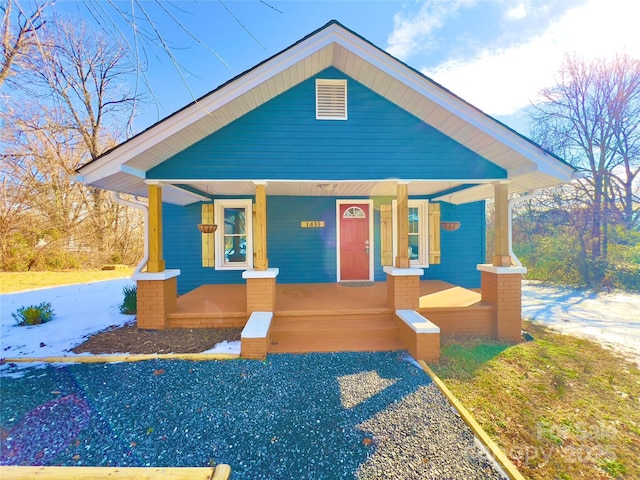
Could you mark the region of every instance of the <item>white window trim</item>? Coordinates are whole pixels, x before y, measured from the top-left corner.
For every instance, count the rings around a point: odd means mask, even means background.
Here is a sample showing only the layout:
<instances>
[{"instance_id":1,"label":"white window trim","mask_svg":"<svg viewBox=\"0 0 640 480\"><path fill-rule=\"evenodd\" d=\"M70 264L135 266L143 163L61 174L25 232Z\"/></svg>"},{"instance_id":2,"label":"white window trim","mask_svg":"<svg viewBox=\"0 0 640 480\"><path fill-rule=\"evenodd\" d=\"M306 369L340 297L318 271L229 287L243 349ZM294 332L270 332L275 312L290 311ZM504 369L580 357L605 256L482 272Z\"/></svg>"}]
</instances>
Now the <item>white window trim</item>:
<instances>
[{"instance_id":1,"label":"white window trim","mask_svg":"<svg viewBox=\"0 0 640 480\"><path fill-rule=\"evenodd\" d=\"M344 79L316 79L315 99L316 101L316 120L348 120L348 100L347 81ZM320 85L342 85L344 88L344 115L340 116L332 116L320 115L319 106L319 94L318 90Z\"/></svg>"},{"instance_id":2,"label":"white window trim","mask_svg":"<svg viewBox=\"0 0 640 480\"><path fill-rule=\"evenodd\" d=\"M408 207L413 208L418 208L419 222L419 258L415 260L410 260L410 267L429 268L429 234L428 230L429 220L428 213L429 215L428 200L408 200ZM393 232L393 259L397 258L398 248L397 243L398 225L397 200L392 200Z\"/></svg>"},{"instance_id":3,"label":"white window trim","mask_svg":"<svg viewBox=\"0 0 640 480\"><path fill-rule=\"evenodd\" d=\"M218 225L215 235L215 270L245 270L253 267L253 224L252 199L221 199L214 201L214 206L215 218ZM236 208L238 207L245 207L245 218L246 250L246 262L225 262L224 243L224 208Z\"/></svg>"}]
</instances>

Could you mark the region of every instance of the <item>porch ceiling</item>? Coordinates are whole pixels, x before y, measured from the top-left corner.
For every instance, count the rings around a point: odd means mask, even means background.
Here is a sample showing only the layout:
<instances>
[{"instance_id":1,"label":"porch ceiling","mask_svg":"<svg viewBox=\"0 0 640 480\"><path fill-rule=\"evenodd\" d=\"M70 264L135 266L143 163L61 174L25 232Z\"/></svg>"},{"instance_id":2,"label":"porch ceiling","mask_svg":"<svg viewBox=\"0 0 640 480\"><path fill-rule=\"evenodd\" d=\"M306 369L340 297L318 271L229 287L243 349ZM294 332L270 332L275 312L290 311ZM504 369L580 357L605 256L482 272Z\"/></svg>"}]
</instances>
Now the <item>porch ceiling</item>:
<instances>
[{"instance_id":1,"label":"porch ceiling","mask_svg":"<svg viewBox=\"0 0 640 480\"><path fill-rule=\"evenodd\" d=\"M351 197L395 196L397 192L397 180L379 181L285 181L274 180L266 182L266 194L274 196L318 196ZM255 195L256 185L251 179L245 181L191 181L187 183L188 187L195 189L204 195L221 196ZM422 195L432 195L462 185L466 182L418 181L408 181L409 195L415 196ZM184 185L184 181L177 182Z\"/></svg>"}]
</instances>

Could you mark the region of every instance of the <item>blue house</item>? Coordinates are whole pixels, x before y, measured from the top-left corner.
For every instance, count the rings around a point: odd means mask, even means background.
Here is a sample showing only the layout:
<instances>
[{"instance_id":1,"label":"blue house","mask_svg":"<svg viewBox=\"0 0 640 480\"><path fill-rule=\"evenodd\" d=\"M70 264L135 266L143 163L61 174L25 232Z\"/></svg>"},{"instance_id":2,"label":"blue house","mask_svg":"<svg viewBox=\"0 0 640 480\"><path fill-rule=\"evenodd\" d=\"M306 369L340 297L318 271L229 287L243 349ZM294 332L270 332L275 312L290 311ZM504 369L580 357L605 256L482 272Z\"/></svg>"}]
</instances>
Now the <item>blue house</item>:
<instances>
[{"instance_id":1,"label":"blue house","mask_svg":"<svg viewBox=\"0 0 640 480\"><path fill-rule=\"evenodd\" d=\"M398 320L398 311L413 311L442 332L479 334L517 341L520 337L520 281L525 270L514 261L510 247L509 199L512 195L568 182L574 171L569 165L334 20L279 53L233 79L79 169L83 183L115 192L113 197L130 205L120 194L149 198L139 207L148 212L146 256L134 278L138 283L138 325L142 328L245 325L253 312L270 312L275 333L294 312L310 311L308 317L323 318L331 311L343 321L350 316L386 317L399 323L391 337L406 344L402 331L417 324ZM485 261L485 200L496 202L495 253ZM335 334L329 345L356 332L373 330L364 323ZM323 291L325 296L312 308L303 299ZM342 302L358 304L343 308Z\"/></svg>"}]
</instances>

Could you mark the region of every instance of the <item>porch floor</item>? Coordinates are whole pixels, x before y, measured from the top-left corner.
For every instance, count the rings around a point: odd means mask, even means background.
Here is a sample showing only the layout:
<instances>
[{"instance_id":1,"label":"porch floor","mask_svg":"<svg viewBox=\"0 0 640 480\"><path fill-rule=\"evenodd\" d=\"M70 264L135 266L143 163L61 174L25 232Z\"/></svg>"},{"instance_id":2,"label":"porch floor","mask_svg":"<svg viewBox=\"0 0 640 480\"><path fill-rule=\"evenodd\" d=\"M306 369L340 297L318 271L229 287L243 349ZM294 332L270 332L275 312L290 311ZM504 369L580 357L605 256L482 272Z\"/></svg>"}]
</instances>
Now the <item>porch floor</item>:
<instances>
[{"instance_id":1,"label":"porch floor","mask_svg":"<svg viewBox=\"0 0 640 480\"><path fill-rule=\"evenodd\" d=\"M268 352L279 353L325 352L340 351L379 351L403 349L394 313L387 303L387 282L376 282L369 286L351 286L335 283L307 284L276 284L276 307L271 328L271 342ZM482 333L493 334L493 306L482 303L480 293L441 281L420 281L420 312L440 327L443 334L460 332L470 334ZM168 315L170 328L243 327L247 321L246 300L246 284L231 285L204 285L177 298L177 311Z\"/></svg>"},{"instance_id":2,"label":"porch floor","mask_svg":"<svg viewBox=\"0 0 640 480\"><path fill-rule=\"evenodd\" d=\"M276 309L274 315L320 311L327 312L386 310L391 311L387 304L387 282L376 282L372 285L352 287L336 283L294 284L276 284ZM246 286L242 284L235 285L222 284L218 285L203 285L177 298L177 310L169 316L173 319L203 317L242 316L246 321ZM443 308L468 307L481 301L480 293L442 281L430 280L420 282L421 295L420 300L420 308Z\"/></svg>"}]
</instances>

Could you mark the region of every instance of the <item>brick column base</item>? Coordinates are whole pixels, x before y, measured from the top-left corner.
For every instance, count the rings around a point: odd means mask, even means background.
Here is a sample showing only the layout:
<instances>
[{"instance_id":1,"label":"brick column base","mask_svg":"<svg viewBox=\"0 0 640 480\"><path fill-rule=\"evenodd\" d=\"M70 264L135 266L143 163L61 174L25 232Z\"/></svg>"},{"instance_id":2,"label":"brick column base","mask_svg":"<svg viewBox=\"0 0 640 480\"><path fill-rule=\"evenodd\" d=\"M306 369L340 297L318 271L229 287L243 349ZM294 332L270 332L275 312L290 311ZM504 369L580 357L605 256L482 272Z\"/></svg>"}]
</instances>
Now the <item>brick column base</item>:
<instances>
[{"instance_id":1,"label":"brick column base","mask_svg":"<svg viewBox=\"0 0 640 480\"><path fill-rule=\"evenodd\" d=\"M278 268L271 268L263 271L250 270L243 272L243 276L246 280L247 312L248 316L255 312L274 312L276 307L276 278L279 272Z\"/></svg>"},{"instance_id":2,"label":"brick column base","mask_svg":"<svg viewBox=\"0 0 640 480\"><path fill-rule=\"evenodd\" d=\"M482 301L496 305L496 335L498 339L517 343L521 340L522 318L522 310L521 303L522 295L521 288L522 274L526 273L526 267L497 267L490 265L477 265L481 273L481 287Z\"/></svg>"},{"instance_id":3,"label":"brick column base","mask_svg":"<svg viewBox=\"0 0 640 480\"><path fill-rule=\"evenodd\" d=\"M420 285L420 278L424 271L416 268L403 269L392 267L384 267L387 277L387 302L390 307L395 310L406 309L419 310Z\"/></svg>"},{"instance_id":4,"label":"brick column base","mask_svg":"<svg viewBox=\"0 0 640 480\"><path fill-rule=\"evenodd\" d=\"M168 320L168 314L176 311L177 295L177 276L181 272L178 270L170 270L165 272L153 273L142 273L134 275L132 278L137 281L137 327L141 329L167 329Z\"/></svg>"},{"instance_id":5,"label":"brick column base","mask_svg":"<svg viewBox=\"0 0 640 480\"><path fill-rule=\"evenodd\" d=\"M405 347L414 358L418 360L423 360L429 363L439 363L440 353L440 333L417 333L408 326L403 321L398 322L399 330L399 336Z\"/></svg>"}]
</instances>

